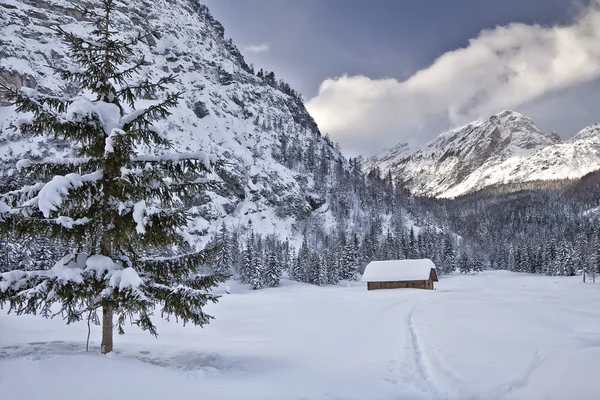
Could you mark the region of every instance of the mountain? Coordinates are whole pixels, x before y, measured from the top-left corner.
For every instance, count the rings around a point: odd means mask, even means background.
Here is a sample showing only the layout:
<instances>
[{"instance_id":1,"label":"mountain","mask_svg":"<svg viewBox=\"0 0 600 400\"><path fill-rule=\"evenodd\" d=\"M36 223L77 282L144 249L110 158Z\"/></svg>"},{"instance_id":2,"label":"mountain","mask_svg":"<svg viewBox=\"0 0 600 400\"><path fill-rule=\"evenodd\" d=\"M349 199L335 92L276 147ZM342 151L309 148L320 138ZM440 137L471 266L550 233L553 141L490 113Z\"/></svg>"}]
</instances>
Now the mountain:
<instances>
[{"instance_id":1,"label":"mountain","mask_svg":"<svg viewBox=\"0 0 600 400\"><path fill-rule=\"evenodd\" d=\"M225 38L223 26L212 17L207 7L194 0L158 1L129 0L120 2L115 18L117 30L124 37L131 37L138 32L145 36L136 49L137 56L143 54L150 65L144 70L147 76L154 79L169 73L175 73L180 83L168 89L185 91L184 97L167 122L158 126L175 144L175 151L207 151L227 163L217 172L222 186L207 194L208 204L190 208L195 218L188 229L198 239L215 230L215 222L222 220L247 230L254 229L262 233L277 233L284 237L294 235L293 225L299 220L310 217L312 212L324 203L325 185L316 185L315 166L306 164L319 157L332 165L341 164L343 169L348 169L348 163L329 141L322 137L316 124L305 108L300 95L283 82L276 80L274 73L261 72L258 77L231 40ZM78 94L78 88L72 85L66 86L53 74L52 66L75 67L67 57L65 45L58 40L51 29L59 23L65 30L83 34L90 29L85 17L71 2L62 0L5 0L0 6L0 84L35 88L39 93L74 96ZM0 170L0 183L6 190L19 180L14 168L15 162L23 157L69 156L69 143L48 142L46 138L23 137L11 130L9 124L19 118L5 100L0 99ZM76 1L79 5L91 3Z\"/></svg>"},{"instance_id":2,"label":"mountain","mask_svg":"<svg viewBox=\"0 0 600 400\"><path fill-rule=\"evenodd\" d=\"M419 195L452 198L481 190L485 188L544 181L556 181L579 178L600 168L600 126L596 125L585 129L569 141L562 142L556 133L541 133L530 118L508 109L483 121L477 121L442 134L431 142L410 154L403 153L394 158L395 149L368 159L366 165L373 167L377 166L384 172L390 170L395 179L414 194Z\"/></svg>"},{"instance_id":3,"label":"mountain","mask_svg":"<svg viewBox=\"0 0 600 400\"><path fill-rule=\"evenodd\" d=\"M362 167L367 171L369 171L375 167L378 167L382 170L388 170L400 161L409 156L418 149L417 148L408 143L402 142L391 148L380 152L366 159Z\"/></svg>"}]
</instances>

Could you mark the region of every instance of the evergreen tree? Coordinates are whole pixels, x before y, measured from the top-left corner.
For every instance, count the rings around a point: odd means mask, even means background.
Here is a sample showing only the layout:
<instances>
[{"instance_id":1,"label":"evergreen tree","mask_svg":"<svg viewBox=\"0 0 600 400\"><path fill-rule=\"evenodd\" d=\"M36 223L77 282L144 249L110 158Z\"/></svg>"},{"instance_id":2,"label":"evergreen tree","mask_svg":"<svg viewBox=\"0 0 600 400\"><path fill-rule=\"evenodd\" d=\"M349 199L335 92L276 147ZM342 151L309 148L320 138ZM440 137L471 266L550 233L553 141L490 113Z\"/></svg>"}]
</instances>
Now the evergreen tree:
<instances>
[{"instance_id":1,"label":"evergreen tree","mask_svg":"<svg viewBox=\"0 0 600 400\"><path fill-rule=\"evenodd\" d=\"M266 265L265 272L264 281L267 286L273 287L278 286L281 278L282 270L280 262L278 262L277 258L274 252L270 251L266 257Z\"/></svg>"},{"instance_id":2,"label":"evergreen tree","mask_svg":"<svg viewBox=\"0 0 600 400\"><path fill-rule=\"evenodd\" d=\"M304 237L302 244L295 261L290 274L290 278L297 281L302 282L307 282L308 278L307 273L309 269L310 252L308 246L306 237Z\"/></svg>"},{"instance_id":3,"label":"evergreen tree","mask_svg":"<svg viewBox=\"0 0 600 400\"><path fill-rule=\"evenodd\" d=\"M472 271L471 270L471 260L470 260L468 255L466 252L462 252L458 260L458 265L460 273L467 274Z\"/></svg>"},{"instance_id":4,"label":"evergreen tree","mask_svg":"<svg viewBox=\"0 0 600 400\"><path fill-rule=\"evenodd\" d=\"M261 256L257 253L253 256L250 272L249 281L250 285L253 290L257 290L263 287L263 261Z\"/></svg>"},{"instance_id":5,"label":"evergreen tree","mask_svg":"<svg viewBox=\"0 0 600 400\"><path fill-rule=\"evenodd\" d=\"M315 280L313 283L319 286L326 286L328 283L328 277L327 266L323 257L321 256L317 256L316 258L315 256L316 264L316 275Z\"/></svg>"},{"instance_id":6,"label":"evergreen tree","mask_svg":"<svg viewBox=\"0 0 600 400\"><path fill-rule=\"evenodd\" d=\"M473 263L473 268L472 266L473 271L478 273L483 271L484 267L484 260L482 255L478 252L474 254Z\"/></svg>"},{"instance_id":7,"label":"evergreen tree","mask_svg":"<svg viewBox=\"0 0 600 400\"><path fill-rule=\"evenodd\" d=\"M235 272L238 277L240 273L242 261L242 254L240 249L239 234L237 229L233 229L231 235L231 244L230 248L231 256L231 262L232 268Z\"/></svg>"},{"instance_id":8,"label":"evergreen tree","mask_svg":"<svg viewBox=\"0 0 600 400\"><path fill-rule=\"evenodd\" d=\"M255 265L254 261L255 257L254 253L255 239L254 233L253 231L247 241L246 246L242 254L242 263L240 267L239 276L242 283L250 283L251 279L253 275L253 269Z\"/></svg>"},{"instance_id":9,"label":"evergreen tree","mask_svg":"<svg viewBox=\"0 0 600 400\"><path fill-rule=\"evenodd\" d=\"M444 273L451 273L455 271L457 266L455 253L452 242L451 238L447 237L444 241L444 245L442 257L442 269Z\"/></svg>"},{"instance_id":10,"label":"evergreen tree","mask_svg":"<svg viewBox=\"0 0 600 400\"><path fill-rule=\"evenodd\" d=\"M286 241L283 243L281 251L281 269L284 271L289 271L291 267L291 261L292 257L291 252L291 248L289 242L289 241L286 237Z\"/></svg>"},{"instance_id":11,"label":"evergreen tree","mask_svg":"<svg viewBox=\"0 0 600 400\"><path fill-rule=\"evenodd\" d=\"M230 276L232 267L231 240L225 222L223 222L221 226L220 230L217 235L216 242L217 253L215 257L215 263L213 269L215 273L225 276Z\"/></svg>"},{"instance_id":12,"label":"evergreen tree","mask_svg":"<svg viewBox=\"0 0 600 400\"><path fill-rule=\"evenodd\" d=\"M207 186L199 177L211 169L211 157L204 153L186 154L140 155L135 150L141 145L158 150L172 148L172 143L153 126L154 122L165 119L181 97L181 93L163 93L176 79L171 75L152 82L146 79L132 83L131 77L147 63L144 57L133 61L134 47L141 39L120 40L112 29L112 16L117 5L111 0L103 0L101 14L82 10L95 20L90 39L81 38L58 27L54 31L67 44L70 57L80 68L56 68L56 73L65 81L75 82L86 93L91 93L94 98L46 96L29 89L14 90L4 87L8 99L16 105L17 112L31 113L34 118L18 127L23 134L49 137L69 141L75 156L69 159L20 160L17 168L43 182L0 196L0 226L6 231L13 229L20 236L48 236L69 246L73 251L57 261L50 271L13 271L0 275L0 305L9 303L9 310L19 314L41 313L44 317L63 316L67 323L78 321L102 309L102 354L113 350L113 316L117 316L116 329L122 334L127 320L157 336L157 330L151 318L155 309L163 316L173 315L185 323L205 325L212 317L202 311L207 302L216 302L218 297L208 291L224 277L197 275L198 266L209 262L210 251L192 251L178 231L189 219L181 201L192 201ZM135 110L137 97L159 99L146 108ZM166 249L186 252L172 257L153 257ZM55 304L61 306L57 314Z\"/></svg>"},{"instance_id":13,"label":"evergreen tree","mask_svg":"<svg viewBox=\"0 0 600 400\"><path fill-rule=\"evenodd\" d=\"M355 280L358 269L358 239L355 233L353 239L347 244L343 254L342 267L340 273L340 278L344 280Z\"/></svg>"}]
</instances>

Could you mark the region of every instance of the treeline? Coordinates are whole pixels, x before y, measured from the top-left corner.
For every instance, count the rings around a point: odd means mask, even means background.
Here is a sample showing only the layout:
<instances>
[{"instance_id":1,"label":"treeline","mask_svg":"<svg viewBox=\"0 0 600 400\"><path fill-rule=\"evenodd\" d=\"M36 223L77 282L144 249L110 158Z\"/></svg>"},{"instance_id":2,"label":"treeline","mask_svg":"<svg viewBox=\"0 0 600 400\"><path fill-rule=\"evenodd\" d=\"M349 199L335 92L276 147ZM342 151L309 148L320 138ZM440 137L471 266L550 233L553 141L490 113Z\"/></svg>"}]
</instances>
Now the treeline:
<instances>
[{"instance_id":1,"label":"treeline","mask_svg":"<svg viewBox=\"0 0 600 400\"><path fill-rule=\"evenodd\" d=\"M228 274L258 289L265 286L276 286L284 273L294 280L323 286L356 279L371 260L428 258L433 260L440 273L451 273L458 269L464 272L481 270L484 264L482 255L459 252L457 236L437 226L431 215L417 217L427 210L421 210L420 203L392 184L391 176L381 177L377 173L363 174L360 158L353 158L348 161L336 159L328 149L329 145L324 139L315 136L306 143L287 143L284 137L276 159L300 173L310 169L315 182L311 211L303 218L297 218L295 230L301 239L295 242L273 235L262 235L249 226L223 224L218 232L214 234L211 243L220 248L211 266L215 272ZM414 220L419 220L420 227L415 226Z\"/></svg>"},{"instance_id":2,"label":"treeline","mask_svg":"<svg viewBox=\"0 0 600 400\"><path fill-rule=\"evenodd\" d=\"M430 199L422 200L432 214L462 238L460 246L466 254L484 256L484 263L491 268L538 274L572 276L583 273L595 274L600 272L600 227L598 223L600 216L600 175L592 174L580 181L553 185L535 190L526 189L508 194L480 193L453 200L438 201Z\"/></svg>"},{"instance_id":3,"label":"treeline","mask_svg":"<svg viewBox=\"0 0 600 400\"><path fill-rule=\"evenodd\" d=\"M262 79L264 83L279 90L284 93L297 99L303 101L302 95L296 90L292 89L290 85L282 80L281 79L277 80L273 71L265 71L261 68L256 74L256 76ZM250 69L253 74L255 72L252 65Z\"/></svg>"},{"instance_id":4,"label":"treeline","mask_svg":"<svg viewBox=\"0 0 600 400\"><path fill-rule=\"evenodd\" d=\"M374 229L359 237L357 232L347 235L343 232L326 234L321 242L312 234L304 237L300 246L296 250L287 239L282 240L274 234L262 235L252 232L243 234L222 224L221 228L213 237L210 246L218 249L210 266L213 272L229 275L244 283L248 283L254 289L277 286L284 272L292 280L323 286L336 284L343 280L355 280L369 262L375 260L430 258L435 262L440 273L452 273L458 268L463 272L482 269L483 262L474 262L457 254L455 242L451 235L438 232L432 229L421 229L417 234L413 228L407 229L401 225L393 226L384 233Z\"/></svg>"}]
</instances>

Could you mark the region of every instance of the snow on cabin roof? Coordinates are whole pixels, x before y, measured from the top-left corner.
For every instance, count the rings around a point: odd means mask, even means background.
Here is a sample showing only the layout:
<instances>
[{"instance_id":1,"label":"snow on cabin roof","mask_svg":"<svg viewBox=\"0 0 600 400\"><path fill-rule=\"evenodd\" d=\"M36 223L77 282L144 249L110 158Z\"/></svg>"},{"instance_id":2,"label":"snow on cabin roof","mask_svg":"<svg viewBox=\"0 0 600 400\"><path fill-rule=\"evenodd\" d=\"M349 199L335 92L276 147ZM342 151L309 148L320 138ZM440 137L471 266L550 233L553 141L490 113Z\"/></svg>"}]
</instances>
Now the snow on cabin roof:
<instances>
[{"instance_id":1,"label":"snow on cabin roof","mask_svg":"<svg viewBox=\"0 0 600 400\"><path fill-rule=\"evenodd\" d=\"M435 269L435 265L430 259L416 259L414 260L399 260L373 261L368 264L362 277L362 281L369 282L404 281L414 281L429 280L431 269Z\"/></svg>"}]
</instances>

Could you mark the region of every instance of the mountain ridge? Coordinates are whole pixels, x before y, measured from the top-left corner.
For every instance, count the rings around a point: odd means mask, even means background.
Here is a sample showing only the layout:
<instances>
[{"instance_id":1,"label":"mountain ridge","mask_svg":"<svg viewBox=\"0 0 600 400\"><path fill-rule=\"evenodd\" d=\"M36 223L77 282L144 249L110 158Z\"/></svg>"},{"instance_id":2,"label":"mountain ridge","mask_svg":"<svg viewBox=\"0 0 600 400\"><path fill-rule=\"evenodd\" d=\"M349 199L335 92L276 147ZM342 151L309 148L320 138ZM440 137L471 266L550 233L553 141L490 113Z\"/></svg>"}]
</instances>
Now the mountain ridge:
<instances>
[{"instance_id":1,"label":"mountain ridge","mask_svg":"<svg viewBox=\"0 0 600 400\"><path fill-rule=\"evenodd\" d=\"M433 140L411 153L395 157L393 149L379 153L365 161L365 169L379 168L384 174L390 171L396 182L416 195L446 198L452 198L492 187L539 181L541 182L565 179L577 179L600 168L600 123L585 128L572 138L563 142L555 132L545 133L540 131L531 118L515 111L505 110L484 120L479 120L443 133Z\"/></svg>"}]
</instances>

